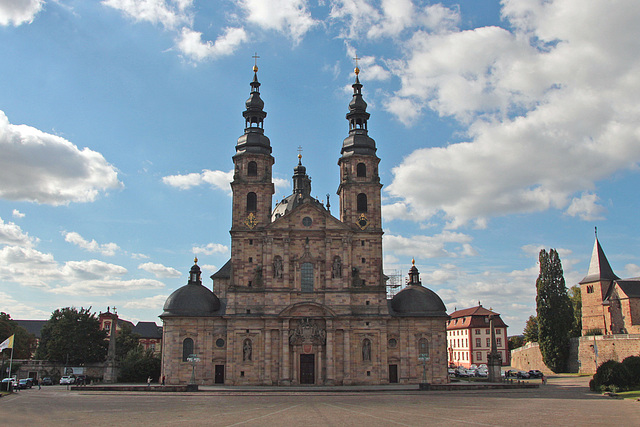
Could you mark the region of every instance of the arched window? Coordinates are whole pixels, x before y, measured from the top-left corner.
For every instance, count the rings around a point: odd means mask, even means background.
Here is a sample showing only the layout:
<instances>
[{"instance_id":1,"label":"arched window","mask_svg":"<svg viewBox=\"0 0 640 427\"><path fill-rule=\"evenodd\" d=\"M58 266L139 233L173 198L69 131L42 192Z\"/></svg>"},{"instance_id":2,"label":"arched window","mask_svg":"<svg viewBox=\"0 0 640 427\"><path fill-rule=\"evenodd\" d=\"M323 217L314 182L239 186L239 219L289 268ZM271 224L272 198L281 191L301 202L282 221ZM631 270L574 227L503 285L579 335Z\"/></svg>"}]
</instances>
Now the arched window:
<instances>
[{"instance_id":1,"label":"arched window","mask_svg":"<svg viewBox=\"0 0 640 427\"><path fill-rule=\"evenodd\" d=\"M366 194L362 193L361 193L357 195L357 212L367 212L367 198Z\"/></svg>"},{"instance_id":2,"label":"arched window","mask_svg":"<svg viewBox=\"0 0 640 427\"><path fill-rule=\"evenodd\" d=\"M313 263L306 262L301 264L301 292L313 292L314 278Z\"/></svg>"},{"instance_id":3,"label":"arched window","mask_svg":"<svg viewBox=\"0 0 640 427\"><path fill-rule=\"evenodd\" d=\"M358 163L357 166L357 177L366 177L366 164L362 163Z\"/></svg>"},{"instance_id":4,"label":"arched window","mask_svg":"<svg viewBox=\"0 0 640 427\"><path fill-rule=\"evenodd\" d=\"M251 192L247 194L247 212L256 212L257 210L257 197L256 193L252 192Z\"/></svg>"},{"instance_id":5,"label":"arched window","mask_svg":"<svg viewBox=\"0 0 640 427\"><path fill-rule=\"evenodd\" d=\"M189 338L185 338L183 342L183 348L182 361L186 363L187 360L194 351L194 343L193 339Z\"/></svg>"},{"instance_id":6,"label":"arched window","mask_svg":"<svg viewBox=\"0 0 640 427\"><path fill-rule=\"evenodd\" d=\"M250 161L248 164L247 168L247 172L248 176L257 176L257 163L254 161Z\"/></svg>"}]
</instances>

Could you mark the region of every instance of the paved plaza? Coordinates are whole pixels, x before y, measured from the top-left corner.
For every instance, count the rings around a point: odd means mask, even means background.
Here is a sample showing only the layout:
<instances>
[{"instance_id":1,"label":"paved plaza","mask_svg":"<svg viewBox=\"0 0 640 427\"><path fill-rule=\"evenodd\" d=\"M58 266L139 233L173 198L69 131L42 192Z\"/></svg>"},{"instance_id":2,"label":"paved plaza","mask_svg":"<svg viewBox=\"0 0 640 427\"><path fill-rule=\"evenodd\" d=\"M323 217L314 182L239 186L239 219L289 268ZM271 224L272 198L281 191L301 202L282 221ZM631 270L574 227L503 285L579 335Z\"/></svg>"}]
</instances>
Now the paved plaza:
<instances>
[{"instance_id":1,"label":"paved plaza","mask_svg":"<svg viewBox=\"0 0 640 427\"><path fill-rule=\"evenodd\" d=\"M573 426L640 426L640 402L614 399L589 392L587 386L589 377L551 377L548 384L535 389L473 391L380 391L373 389L363 392L342 391L301 391L284 388L237 391L231 388L206 388L198 393L116 392L69 391L64 386L54 386L28 390L0 399L0 424L9 426L56 425L113 426L289 426L449 426L467 425L490 426L534 425Z\"/></svg>"}]
</instances>

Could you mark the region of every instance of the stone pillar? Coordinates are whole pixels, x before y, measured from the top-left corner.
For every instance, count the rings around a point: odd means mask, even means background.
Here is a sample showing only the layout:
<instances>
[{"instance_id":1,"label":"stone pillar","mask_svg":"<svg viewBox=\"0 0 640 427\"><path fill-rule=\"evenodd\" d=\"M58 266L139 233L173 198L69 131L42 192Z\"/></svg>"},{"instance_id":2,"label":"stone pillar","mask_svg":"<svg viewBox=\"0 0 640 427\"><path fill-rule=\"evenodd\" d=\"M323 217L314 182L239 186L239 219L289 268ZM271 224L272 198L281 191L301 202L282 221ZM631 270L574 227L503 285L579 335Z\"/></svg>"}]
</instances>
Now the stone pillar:
<instances>
[{"instance_id":1,"label":"stone pillar","mask_svg":"<svg viewBox=\"0 0 640 427\"><path fill-rule=\"evenodd\" d=\"M350 338L351 330L349 321L347 321L344 330L344 379L343 383L346 385L350 385L352 380L351 379L351 351Z\"/></svg>"},{"instance_id":2,"label":"stone pillar","mask_svg":"<svg viewBox=\"0 0 640 427\"><path fill-rule=\"evenodd\" d=\"M289 362L290 349L288 335L288 320L283 320L282 325L282 357L281 376L280 383L283 385L291 385L290 368L290 360Z\"/></svg>"},{"instance_id":3,"label":"stone pillar","mask_svg":"<svg viewBox=\"0 0 640 427\"><path fill-rule=\"evenodd\" d=\"M327 319L326 324L326 355L325 353L326 361L326 385L335 385L335 376L334 372L335 366L335 360L336 360L333 349L334 345L334 334L332 320Z\"/></svg>"},{"instance_id":4,"label":"stone pillar","mask_svg":"<svg viewBox=\"0 0 640 427\"><path fill-rule=\"evenodd\" d=\"M262 384L266 385L271 385L271 330L267 326L265 321L264 330L264 359L263 366L264 364Z\"/></svg>"},{"instance_id":5,"label":"stone pillar","mask_svg":"<svg viewBox=\"0 0 640 427\"><path fill-rule=\"evenodd\" d=\"M502 358L500 353L497 349L495 333L494 322L494 316L492 315L488 317L490 322L491 350L487 356L488 364L487 362L488 370L488 378L489 382L502 382L501 371Z\"/></svg>"}]
</instances>

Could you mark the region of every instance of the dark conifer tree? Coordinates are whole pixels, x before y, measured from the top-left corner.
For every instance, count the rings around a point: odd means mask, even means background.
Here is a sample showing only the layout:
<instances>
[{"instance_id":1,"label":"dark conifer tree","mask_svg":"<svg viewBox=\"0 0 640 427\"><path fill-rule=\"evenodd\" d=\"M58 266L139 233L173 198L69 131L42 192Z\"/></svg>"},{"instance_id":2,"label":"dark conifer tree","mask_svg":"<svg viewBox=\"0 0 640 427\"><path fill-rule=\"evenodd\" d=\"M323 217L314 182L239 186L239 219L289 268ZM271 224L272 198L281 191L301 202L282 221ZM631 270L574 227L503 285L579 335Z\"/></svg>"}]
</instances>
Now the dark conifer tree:
<instances>
[{"instance_id":1,"label":"dark conifer tree","mask_svg":"<svg viewBox=\"0 0 640 427\"><path fill-rule=\"evenodd\" d=\"M567 292L561 262L556 250L552 249L548 253L543 249L539 253L540 272L536 283L537 291L536 303L537 307L538 339L540 349L545 365L554 372L565 372L567 367L570 335L574 322L572 304Z\"/></svg>"}]
</instances>

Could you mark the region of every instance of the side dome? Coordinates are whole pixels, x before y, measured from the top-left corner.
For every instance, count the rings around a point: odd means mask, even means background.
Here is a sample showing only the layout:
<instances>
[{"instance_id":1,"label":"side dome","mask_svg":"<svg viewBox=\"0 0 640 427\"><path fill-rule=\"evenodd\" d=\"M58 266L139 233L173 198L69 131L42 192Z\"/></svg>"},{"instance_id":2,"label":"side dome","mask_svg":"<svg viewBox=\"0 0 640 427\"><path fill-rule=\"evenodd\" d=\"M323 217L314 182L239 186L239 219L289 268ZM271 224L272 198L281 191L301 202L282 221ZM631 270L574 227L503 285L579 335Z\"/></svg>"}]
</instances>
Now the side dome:
<instances>
[{"instance_id":1,"label":"side dome","mask_svg":"<svg viewBox=\"0 0 640 427\"><path fill-rule=\"evenodd\" d=\"M391 307L398 315L413 316L447 316L445 305L439 296L431 290L420 285L410 285L396 294L391 301Z\"/></svg>"},{"instance_id":2,"label":"side dome","mask_svg":"<svg viewBox=\"0 0 640 427\"><path fill-rule=\"evenodd\" d=\"M189 281L187 285L183 286L172 293L167 299L164 305L161 317L204 317L217 315L221 307L220 299L210 290L203 286L200 277L201 272L196 259L194 266L191 268Z\"/></svg>"},{"instance_id":3,"label":"side dome","mask_svg":"<svg viewBox=\"0 0 640 427\"><path fill-rule=\"evenodd\" d=\"M415 260L412 260L412 266L409 272L409 281L408 286L394 296L390 303L391 308L397 315L404 316L424 316L437 317L441 316L448 317L445 306L441 299L436 293L429 289L422 286L419 276L419 272L415 265Z\"/></svg>"}]
</instances>

